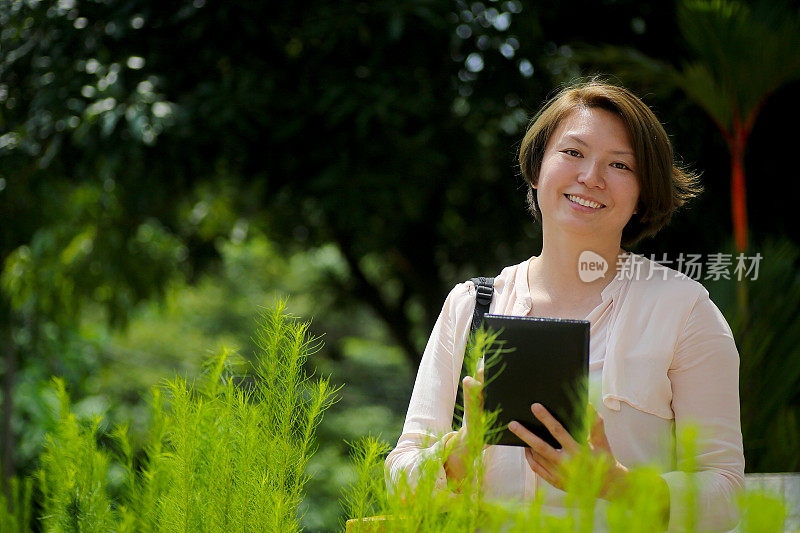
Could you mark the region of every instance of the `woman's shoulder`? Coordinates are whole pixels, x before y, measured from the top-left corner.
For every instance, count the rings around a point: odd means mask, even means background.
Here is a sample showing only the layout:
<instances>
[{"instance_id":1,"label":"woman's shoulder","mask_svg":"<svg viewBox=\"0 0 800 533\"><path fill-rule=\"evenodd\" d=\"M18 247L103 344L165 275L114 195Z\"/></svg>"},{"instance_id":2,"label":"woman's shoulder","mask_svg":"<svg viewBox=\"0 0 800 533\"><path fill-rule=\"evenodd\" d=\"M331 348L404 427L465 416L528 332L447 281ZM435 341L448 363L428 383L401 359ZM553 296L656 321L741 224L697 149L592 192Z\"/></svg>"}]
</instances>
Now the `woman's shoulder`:
<instances>
[{"instance_id":1,"label":"woman's shoulder","mask_svg":"<svg viewBox=\"0 0 800 533\"><path fill-rule=\"evenodd\" d=\"M509 287L513 287L522 273L526 273L529 259L520 263L504 267L500 272L493 277L493 286L496 291L501 291ZM471 279L460 283L457 283L451 291L451 295L471 295L474 299L475 293L475 284ZM523 274L523 278L527 284L527 278Z\"/></svg>"},{"instance_id":2,"label":"woman's shoulder","mask_svg":"<svg viewBox=\"0 0 800 533\"><path fill-rule=\"evenodd\" d=\"M493 279L494 297L502 298L505 295L512 293L516 284L524 282L524 286L527 287L527 267L529 259L520 263L504 267ZM476 284L470 279L456 284L451 290L445 303L454 308L468 310L471 314L476 295Z\"/></svg>"},{"instance_id":3,"label":"woman's shoulder","mask_svg":"<svg viewBox=\"0 0 800 533\"><path fill-rule=\"evenodd\" d=\"M709 294L706 288L698 281L677 270L637 254L631 254L630 260L627 264L627 271L620 274L623 278L627 276L630 280L630 290L641 295L660 300L689 301L695 301L700 298L708 298Z\"/></svg>"}]
</instances>

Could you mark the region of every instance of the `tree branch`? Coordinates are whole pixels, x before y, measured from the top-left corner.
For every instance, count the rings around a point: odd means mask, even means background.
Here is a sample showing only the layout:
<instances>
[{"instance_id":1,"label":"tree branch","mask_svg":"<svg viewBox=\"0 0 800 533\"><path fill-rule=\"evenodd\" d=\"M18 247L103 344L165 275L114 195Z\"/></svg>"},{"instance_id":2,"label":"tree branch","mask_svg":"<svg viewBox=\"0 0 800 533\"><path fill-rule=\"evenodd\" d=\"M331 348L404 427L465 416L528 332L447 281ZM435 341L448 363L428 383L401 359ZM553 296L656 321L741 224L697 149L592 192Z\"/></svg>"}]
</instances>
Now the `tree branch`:
<instances>
[{"instance_id":1,"label":"tree branch","mask_svg":"<svg viewBox=\"0 0 800 533\"><path fill-rule=\"evenodd\" d=\"M421 354L413 341L411 324L404 311L403 306L404 299L400 299L399 305L394 306L385 301L379 290L366 276L358 263L358 259L353 252L347 240L340 235L336 235L336 240L342 254L345 259L352 274L352 278L356 285L355 289L357 297L368 304L383 320L408 359L416 368L421 360Z\"/></svg>"}]
</instances>

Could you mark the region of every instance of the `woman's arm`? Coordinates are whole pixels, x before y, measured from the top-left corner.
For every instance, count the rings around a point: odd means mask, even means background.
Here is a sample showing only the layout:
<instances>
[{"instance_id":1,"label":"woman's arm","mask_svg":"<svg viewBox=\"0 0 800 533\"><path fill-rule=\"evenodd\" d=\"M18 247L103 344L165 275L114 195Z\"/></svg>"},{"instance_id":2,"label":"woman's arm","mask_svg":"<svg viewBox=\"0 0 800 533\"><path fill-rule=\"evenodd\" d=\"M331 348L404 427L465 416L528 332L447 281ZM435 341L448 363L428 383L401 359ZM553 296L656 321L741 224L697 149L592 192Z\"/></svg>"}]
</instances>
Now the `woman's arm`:
<instances>
[{"instance_id":1,"label":"woman's arm","mask_svg":"<svg viewBox=\"0 0 800 533\"><path fill-rule=\"evenodd\" d=\"M736 495L744 486L744 459L740 420L739 391L739 357L730 328L717 308L704 293L696 303L678 340L672 364L668 373L672 389L672 408L675 418L676 449L678 469L691 469L690 474L681 470L662 474L670 490L670 530L680 530L693 518L697 530L725 531L734 527L738 520ZM698 437L693 454L682 445L682 435L690 427L697 428ZM696 490L697 506L694 513L686 506L687 496L693 486Z\"/></svg>"},{"instance_id":2,"label":"woman's arm","mask_svg":"<svg viewBox=\"0 0 800 533\"><path fill-rule=\"evenodd\" d=\"M391 485L396 484L403 472L413 486L420 475L420 467L425 460L438 462L437 486L442 487L446 486L446 475L442 463L444 439L450 432L460 372L474 304L474 295L470 294L471 283L460 283L452 289L445 302L427 343L419 368L401 436L396 447L386 458L387 482Z\"/></svg>"}]
</instances>

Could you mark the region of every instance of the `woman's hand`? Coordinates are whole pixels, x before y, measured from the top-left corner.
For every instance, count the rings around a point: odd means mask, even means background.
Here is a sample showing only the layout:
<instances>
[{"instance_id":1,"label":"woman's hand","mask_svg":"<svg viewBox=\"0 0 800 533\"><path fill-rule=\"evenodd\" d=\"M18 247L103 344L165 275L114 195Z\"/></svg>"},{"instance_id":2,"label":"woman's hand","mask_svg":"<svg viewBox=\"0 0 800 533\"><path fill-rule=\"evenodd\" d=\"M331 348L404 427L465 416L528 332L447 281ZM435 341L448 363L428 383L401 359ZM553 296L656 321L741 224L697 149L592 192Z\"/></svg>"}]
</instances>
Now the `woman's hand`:
<instances>
[{"instance_id":1,"label":"woman's hand","mask_svg":"<svg viewBox=\"0 0 800 533\"><path fill-rule=\"evenodd\" d=\"M532 412L545 426L557 441L562 445L562 449L556 449L514 420L509 425L509 429L529 446L525 451L526 460L532 469L554 487L565 490L565 474L562 463L580 451L581 446L557 420L540 403L532 404ZM623 491L627 483L628 469L614 458L605 432L602 418L596 414L588 440L589 449L600 459L608 460L609 464L600 494L601 498L612 499Z\"/></svg>"},{"instance_id":2,"label":"woman's hand","mask_svg":"<svg viewBox=\"0 0 800 533\"><path fill-rule=\"evenodd\" d=\"M448 450L444 466L448 480L459 482L463 480L467 472L465 461L468 454L468 444L474 436L470 434L470 428L480 428L483 408L483 399L482 390L484 378L483 368L476 373L476 377L466 376L462 381L464 393L464 423L459 431L446 438L445 445Z\"/></svg>"}]
</instances>

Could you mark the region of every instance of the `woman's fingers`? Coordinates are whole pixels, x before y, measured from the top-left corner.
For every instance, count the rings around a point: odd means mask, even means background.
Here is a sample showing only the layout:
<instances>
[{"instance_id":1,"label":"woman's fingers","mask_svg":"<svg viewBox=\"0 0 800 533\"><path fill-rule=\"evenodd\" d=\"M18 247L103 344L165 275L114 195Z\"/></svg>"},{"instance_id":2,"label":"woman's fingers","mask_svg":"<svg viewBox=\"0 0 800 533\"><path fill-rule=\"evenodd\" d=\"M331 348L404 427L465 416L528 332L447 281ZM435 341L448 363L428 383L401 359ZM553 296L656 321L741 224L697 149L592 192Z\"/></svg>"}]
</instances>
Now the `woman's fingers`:
<instances>
[{"instance_id":1,"label":"woman's fingers","mask_svg":"<svg viewBox=\"0 0 800 533\"><path fill-rule=\"evenodd\" d=\"M534 472L556 488L561 488L561 483L559 478L556 474L558 468L549 463L530 448L526 448L525 453L526 462Z\"/></svg>"},{"instance_id":2,"label":"woman's fingers","mask_svg":"<svg viewBox=\"0 0 800 533\"><path fill-rule=\"evenodd\" d=\"M545 407L540 404L534 403L531 408L534 415L539 419L558 442L562 445L563 449L571 452L575 451L579 448L578 444L565 428L549 413Z\"/></svg>"},{"instance_id":3,"label":"woman's fingers","mask_svg":"<svg viewBox=\"0 0 800 533\"><path fill-rule=\"evenodd\" d=\"M555 475L559 473L561 468L560 463L554 463L545 457L541 455L536 452L531 448L526 448L526 452L530 455L531 459L543 467L547 470L552 474ZM563 457L559 457L559 461L563 459Z\"/></svg>"},{"instance_id":4,"label":"woman's fingers","mask_svg":"<svg viewBox=\"0 0 800 533\"><path fill-rule=\"evenodd\" d=\"M558 464L561 458L560 453L539 437L531 432L518 422L512 421L509 425L509 429L531 448L535 452L549 461L554 464Z\"/></svg>"},{"instance_id":5,"label":"woman's fingers","mask_svg":"<svg viewBox=\"0 0 800 533\"><path fill-rule=\"evenodd\" d=\"M611 454L611 448L604 429L604 420L597 414L595 414L595 419L590 432L589 439L589 443L594 450L602 450Z\"/></svg>"},{"instance_id":6,"label":"woman's fingers","mask_svg":"<svg viewBox=\"0 0 800 533\"><path fill-rule=\"evenodd\" d=\"M480 382L471 376L466 376L462 381L464 393L464 410L465 418L467 422L467 426L478 423L477 417L479 417L483 406L483 400L481 390L482 387Z\"/></svg>"},{"instance_id":7,"label":"woman's fingers","mask_svg":"<svg viewBox=\"0 0 800 533\"><path fill-rule=\"evenodd\" d=\"M465 398L465 403L469 403L468 400L470 399L475 400L479 402L480 398L481 384L478 380L470 376L466 376L463 381L464 394Z\"/></svg>"},{"instance_id":8,"label":"woman's fingers","mask_svg":"<svg viewBox=\"0 0 800 533\"><path fill-rule=\"evenodd\" d=\"M480 433L481 422L480 418L483 406L482 387L483 374L480 372L476 374L477 379L467 375L462 381L464 408L464 423L459 431L445 441L449 453L444 465L448 479L461 480L466 474L467 470L464 461L468 454L468 449L473 436L471 432L477 428Z\"/></svg>"},{"instance_id":9,"label":"woman's fingers","mask_svg":"<svg viewBox=\"0 0 800 533\"><path fill-rule=\"evenodd\" d=\"M469 376L465 376L462 381L464 409L464 416L467 421L472 419L474 411L474 395L472 385L473 379Z\"/></svg>"},{"instance_id":10,"label":"woman's fingers","mask_svg":"<svg viewBox=\"0 0 800 533\"><path fill-rule=\"evenodd\" d=\"M474 378L470 376L466 376L463 381L463 385L465 393L464 401L467 403L471 400L475 407L481 410L483 406L482 385L483 385L482 380L483 379L482 372L478 372L478 379Z\"/></svg>"}]
</instances>

